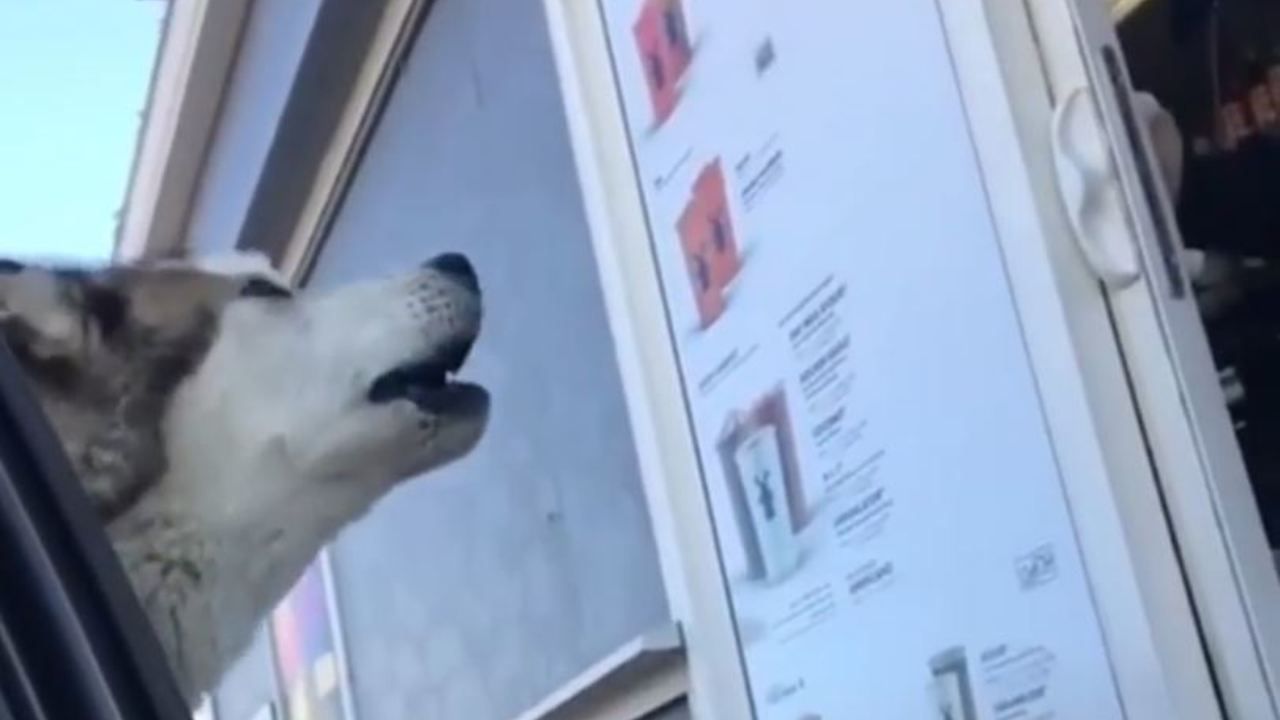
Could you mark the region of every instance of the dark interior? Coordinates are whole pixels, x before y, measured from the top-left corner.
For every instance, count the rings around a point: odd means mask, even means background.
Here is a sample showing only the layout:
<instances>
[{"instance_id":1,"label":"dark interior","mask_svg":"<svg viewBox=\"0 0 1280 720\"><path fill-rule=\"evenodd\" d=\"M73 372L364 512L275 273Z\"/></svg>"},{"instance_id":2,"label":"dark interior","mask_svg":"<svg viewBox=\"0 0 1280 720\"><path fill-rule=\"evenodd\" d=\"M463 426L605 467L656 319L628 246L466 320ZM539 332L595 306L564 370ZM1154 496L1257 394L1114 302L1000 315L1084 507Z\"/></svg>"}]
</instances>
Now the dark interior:
<instances>
[{"instance_id":1,"label":"dark interior","mask_svg":"<svg viewBox=\"0 0 1280 720\"><path fill-rule=\"evenodd\" d=\"M1184 171L1176 205L1184 244L1205 253L1205 271L1194 280L1212 351L1228 398L1231 414L1272 548L1280 548L1280 0L1148 0L1120 22L1119 32L1135 88L1153 93L1176 118L1184 140Z\"/></svg>"}]
</instances>

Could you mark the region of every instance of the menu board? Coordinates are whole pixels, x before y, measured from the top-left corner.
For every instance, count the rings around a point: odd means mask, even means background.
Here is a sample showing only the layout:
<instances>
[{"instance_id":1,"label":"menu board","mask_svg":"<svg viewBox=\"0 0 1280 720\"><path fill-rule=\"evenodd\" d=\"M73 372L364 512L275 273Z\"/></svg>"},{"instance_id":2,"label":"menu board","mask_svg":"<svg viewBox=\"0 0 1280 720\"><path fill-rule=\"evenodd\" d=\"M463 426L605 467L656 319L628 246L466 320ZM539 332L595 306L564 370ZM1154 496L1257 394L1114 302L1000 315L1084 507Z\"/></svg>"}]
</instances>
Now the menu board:
<instances>
[{"instance_id":1,"label":"menu board","mask_svg":"<svg viewBox=\"0 0 1280 720\"><path fill-rule=\"evenodd\" d=\"M606 29L703 476L755 713L766 720L1120 718L1123 714L1012 296L939 12L933 1L819 2L764 0L601 0Z\"/></svg>"}]
</instances>

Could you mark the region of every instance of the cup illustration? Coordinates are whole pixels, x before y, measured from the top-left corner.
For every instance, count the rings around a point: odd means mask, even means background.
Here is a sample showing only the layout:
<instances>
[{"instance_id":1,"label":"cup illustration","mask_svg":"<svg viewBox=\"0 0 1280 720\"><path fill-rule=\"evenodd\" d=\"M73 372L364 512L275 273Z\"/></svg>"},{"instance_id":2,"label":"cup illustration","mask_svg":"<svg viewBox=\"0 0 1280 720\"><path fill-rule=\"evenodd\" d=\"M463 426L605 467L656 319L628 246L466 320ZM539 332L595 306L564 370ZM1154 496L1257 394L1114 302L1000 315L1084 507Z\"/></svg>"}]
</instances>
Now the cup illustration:
<instances>
[{"instance_id":1,"label":"cup illustration","mask_svg":"<svg viewBox=\"0 0 1280 720\"><path fill-rule=\"evenodd\" d=\"M747 412L732 414L717 446L729 488L737 526L747 561L747 577L771 584L783 580L798 568L801 562L801 549L797 534L808 522L807 504L798 470L794 438L787 415L783 391L779 388L766 396Z\"/></svg>"},{"instance_id":2,"label":"cup illustration","mask_svg":"<svg viewBox=\"0 0 1280 720\"><path fill-rule=\"evenodd\" d=\"M690 199L678 221L677 228L702 329L708 328L722 315L726 305L726 291L741 270L741 259L736 231L730 214L727 189L720 159L716 158L702 169L694 182Z\"/></svg>"},{"instance_id":3,"label":"cup illustration","mask_svg":"<svg viewBox=\"0 0 1280 720\"><path fill-rule=\"evenodd\" d=\"M633 33L644 71L656 125L661 125L673 112L679 99L680 83L692 61L693 49L681 0L646 0L633 26Z\"/></svg>"},{"instance_id":4,"label":"cup illustration","mask_svg":"<svg viewBox=\"0 0 1280 720\"><path fill-rule=\"evenodd\" d=\"M953 647L934 656L929 662L933 677L930 688L938 713L939 720L978 720L967 661L963 647Z\"/></svg>"}]
</instances>

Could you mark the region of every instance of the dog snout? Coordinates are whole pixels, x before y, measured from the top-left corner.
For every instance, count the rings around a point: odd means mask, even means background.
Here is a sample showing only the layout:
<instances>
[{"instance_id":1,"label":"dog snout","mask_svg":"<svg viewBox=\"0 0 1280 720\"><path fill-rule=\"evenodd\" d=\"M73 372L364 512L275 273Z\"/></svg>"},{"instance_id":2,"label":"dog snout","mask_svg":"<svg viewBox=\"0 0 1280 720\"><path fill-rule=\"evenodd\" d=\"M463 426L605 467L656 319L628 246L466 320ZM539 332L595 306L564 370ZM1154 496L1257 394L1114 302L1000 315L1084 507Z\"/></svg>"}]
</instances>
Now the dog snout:
<instances>
[{"instance_id":1,"label":"dog snout","mask_svg":"<svg viewBox=\"0 0 1280 720\"><path fill-rule=\"evenodd\" d=\"M470 260L463 253L449 252L435 256L424 263L423 267L437 272L473 293L480 294L479 279Z\"/></svg>"}]
</instances>

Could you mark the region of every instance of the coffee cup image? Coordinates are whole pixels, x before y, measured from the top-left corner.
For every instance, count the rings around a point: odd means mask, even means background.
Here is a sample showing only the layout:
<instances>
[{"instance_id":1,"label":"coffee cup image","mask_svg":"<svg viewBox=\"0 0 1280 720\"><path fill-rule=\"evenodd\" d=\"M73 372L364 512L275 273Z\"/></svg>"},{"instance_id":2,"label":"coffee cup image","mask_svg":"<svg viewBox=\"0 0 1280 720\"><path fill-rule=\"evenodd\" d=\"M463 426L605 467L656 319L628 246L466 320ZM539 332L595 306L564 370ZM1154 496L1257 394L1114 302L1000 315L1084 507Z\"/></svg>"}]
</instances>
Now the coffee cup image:
<instances>
[{"instance_id":1,"label":"coffee cup image","mask_svg":"<svg viewBox=\"0 0 1280 720\"><path fill-rule=\"evenodd\" d=\"M734 511L735 523L746 560L746 576L750 579L772 584L784 580L801 566L803 553L798 534L808 523L807 504L799 474L794 439L787 416L783 391L779 387L765 396L748 411L731 413L717 446Z\"/></svg>"},{"instance_id":2,"label":"coffee cup image","mask_svg":"<svg viewBox=\"0 0 1280 720\"><path fill-rule=\"evenodd\" d=\"M953 647L934 656L930 661L930 668L933 676L930 685L930 689L938 720L978 720L968 665L963 648Z\"/></svg>"},{"instance_id":3,"label":"coffee cup image","mask_svg":"<svg viewBox=\"0 0 1280 720\"><path fill-rule=\"evenodd\" d=\"M735 462L744 485L743 489L756 542L759 549L763 578L767 583L782 580L798 567L800 559L799 543L791 527L783 467L777 429L771 426L764 426L749 435L735 452Z\"/></svg>"}]
</instances>

